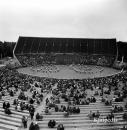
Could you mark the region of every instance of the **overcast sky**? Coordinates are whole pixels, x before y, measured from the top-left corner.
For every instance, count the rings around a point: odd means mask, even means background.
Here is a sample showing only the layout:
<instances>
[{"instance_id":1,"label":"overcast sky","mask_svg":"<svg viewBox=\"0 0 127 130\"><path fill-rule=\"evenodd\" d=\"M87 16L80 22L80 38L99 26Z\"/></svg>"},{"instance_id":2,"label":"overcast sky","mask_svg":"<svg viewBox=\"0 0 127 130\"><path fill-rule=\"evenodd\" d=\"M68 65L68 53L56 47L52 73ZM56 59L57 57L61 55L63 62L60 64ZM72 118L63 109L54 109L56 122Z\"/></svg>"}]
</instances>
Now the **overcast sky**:
<instances>
[{"instance_id":1,"label":"overcast sky","mask_svg":"<svg viewBox=\"0 0 127 130\"><path fill-rule=\"evenodd\" d=\"M19 36L27 36L50 37L75 37L80 38L78 37L87 38L117 38L117 40L127 41L127 0L0 0L0 41L17 41Z\"/></svg>"}]
</instances>

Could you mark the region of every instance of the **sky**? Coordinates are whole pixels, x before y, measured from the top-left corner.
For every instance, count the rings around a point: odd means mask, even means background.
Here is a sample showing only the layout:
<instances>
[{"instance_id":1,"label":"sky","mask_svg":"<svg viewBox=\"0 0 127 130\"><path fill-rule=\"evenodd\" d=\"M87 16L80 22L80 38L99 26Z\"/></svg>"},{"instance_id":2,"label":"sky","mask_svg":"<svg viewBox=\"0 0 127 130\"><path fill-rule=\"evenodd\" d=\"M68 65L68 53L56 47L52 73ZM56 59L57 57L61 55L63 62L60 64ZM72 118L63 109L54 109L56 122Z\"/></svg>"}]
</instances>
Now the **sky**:
<instances>
[{"instance_id":1,"label":"sky","mask_svg":"<svg viewBox=\"0 0 127 130\"><path fill-rule=\"evenodd\" d=\"M17 41L19 36L23 36L46 37L58 37L91 38L115 38L119 41L123 41L127 42L127 0L0 0L0 41Z\"/></svg>"}]
</instances>

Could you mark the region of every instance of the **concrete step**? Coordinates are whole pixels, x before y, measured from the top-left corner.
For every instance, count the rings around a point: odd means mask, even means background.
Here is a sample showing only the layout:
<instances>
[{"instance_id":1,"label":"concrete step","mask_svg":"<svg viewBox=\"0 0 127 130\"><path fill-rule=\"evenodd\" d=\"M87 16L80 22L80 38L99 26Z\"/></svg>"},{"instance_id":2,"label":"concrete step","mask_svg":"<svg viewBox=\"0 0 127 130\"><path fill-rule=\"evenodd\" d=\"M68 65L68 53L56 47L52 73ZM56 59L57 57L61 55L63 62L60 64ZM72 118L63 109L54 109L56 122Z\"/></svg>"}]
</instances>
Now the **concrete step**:
<instances>
[{"instance_id":1,"label":"concrete step","mask_svg":"<svg viewBox=\"0 0 127 130\"><path fill-rule=\"evenodd\" d=\"M13 121L19 123L21 123L21 119L12 117L10 117L6 115L0 115L0 119L4 119L9 121Z\"/></svg>"},{"instance_id":2,"label":"concrete step","mask_svg":"<svg viewBox=\"0 0 127 130\"><path fill-rule=\"evenodd\" d=\"M56 114L57 115L53 114L55 115L43 115L44 118L48 118L46 117L50 118L48 117L53 118L65 118L63 113L63 116L61 113L60 115ZM83 117L85 117L83 118L87 117L87 115L81 114L76 115L72 114L74 115L69 115L69 117L77 118L76 117L78 118ZM114 116L117 118L122 118L123 114L119 115L121 114L118 114ZM105 117L109 114L104 114L106 115L100 115L100 117Z\"/></svg>"},{"instance_id":3,"label":"concrete step","mask_svg":"<svg viewBox=\"0 0 127 130\"><path fill-rule=\"evenodd\" d=\"M0 115L4 115L3 116L5 115L9 117L16 118L17 118L21 119L22 117L22 115L13 114L9 115L5 114L4 112L0 111Z\"/></svg>"},{"instance_id":4,"label":"concrete step","mask_svg":"<svg viewBox=\"0 0 127 130\"><path fill-rule=\"evenodd\" d=\"M0 123L0 128L2 128L4 130L12 130L10 129L14 130L18 130L19 128L15 126L4 124Z\"/></svg>"},{"instance_id":5,"label":"concrete step","mask_svg":"<svg viewBox=\"0 0 127 130\"><path fill-rule=\"evenodd\" d=\"M91 127L101 126L101 127L105 126L109 127L107 126L118 126L122 125L120 126L126 125L126 121L122 122L118 122L110 123L90 123L92 124L88 123L79 123L81 122L76 123L72 123L62 124L66 127L64 128L71 128L69 127L73 128L74 126L74 128L78 127L79 128L93 126ZM42 124L43 123L39 124L40 128L47 128L48 126L49 125L44 123Z\"/></svg>"},{"instance_id":6,"label":"concrete step","mask_svg":"<svg viewBox=\"0 0 127 130\"><path fill-rule=\"evenodd\" d=\"M101 118L103 119L100 119L96 120L98 119L92 120L87 119L89 120L80 120L82 119L74 120L67 120L69 119L65 120L54 119L59 125L59 123L66 124L84 124L82 123L86 124L90 124L90 125L102 123L109 123L105 118ZM48 124L48 123L50 119L49 120L37 121L39 125L40 124ZM115 121L119 122L117 121L121 122L125 122L125 121L121 119L122 120L114 120L113 124L114 123L117 123ZM106 122L106 121L107 121L108 122Z\"/></svg>"},{"instance_id":7,"label":"concrete step","mask_svg":"<svg viewBox=\"0 0 127 130\"><path fill-rule=\"evenodd\" d=\"M18 123L13 121L9 121L5 119L0 119L0 124L5 124L14 126L19 127L21 126L21 123Z\"/></svg>"},{"instance_id":8,"label":"concrete step","mask_svg":"<svg viewBox=\"0 0 127 130\"><path fill-rule=\"evenodd\" d=\"M11 109L12 114L22 115L23 117L23 115L28 116L29 116L29 113L25 113L12 110ZM5 112L3 111L5 110L0 108L0 111L3 112Z\"/></svg>"}]
</instances>

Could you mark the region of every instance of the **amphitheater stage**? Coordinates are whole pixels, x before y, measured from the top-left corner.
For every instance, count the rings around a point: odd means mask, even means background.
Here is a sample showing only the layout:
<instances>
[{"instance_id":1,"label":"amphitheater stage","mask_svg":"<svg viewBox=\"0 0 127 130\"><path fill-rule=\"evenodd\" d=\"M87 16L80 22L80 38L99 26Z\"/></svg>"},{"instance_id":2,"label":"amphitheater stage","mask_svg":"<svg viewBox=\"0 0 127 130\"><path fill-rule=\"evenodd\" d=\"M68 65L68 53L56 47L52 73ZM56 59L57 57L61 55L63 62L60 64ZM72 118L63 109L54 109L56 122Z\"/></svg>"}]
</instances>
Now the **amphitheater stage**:
<instances>
[{"instance_id":1,"label":"amphitheater stage","mask_svg":"<svg viewBox=\"0 0 127 130\"><path fill-rule=\"evenodd\" d=\"M112 69L114 68L105 67L90 65L85 65L81 66L77 65L71 66L73 65L67 66L69 65L55 65L51 66L49 65L47 66L33 67L29 67L19 68L18 71L20 73L34 76L43 77L59 79L87 79L101 77L105 77L117 74L118 73L120 73L120 70Z\"/></svg>"}]
</instances>

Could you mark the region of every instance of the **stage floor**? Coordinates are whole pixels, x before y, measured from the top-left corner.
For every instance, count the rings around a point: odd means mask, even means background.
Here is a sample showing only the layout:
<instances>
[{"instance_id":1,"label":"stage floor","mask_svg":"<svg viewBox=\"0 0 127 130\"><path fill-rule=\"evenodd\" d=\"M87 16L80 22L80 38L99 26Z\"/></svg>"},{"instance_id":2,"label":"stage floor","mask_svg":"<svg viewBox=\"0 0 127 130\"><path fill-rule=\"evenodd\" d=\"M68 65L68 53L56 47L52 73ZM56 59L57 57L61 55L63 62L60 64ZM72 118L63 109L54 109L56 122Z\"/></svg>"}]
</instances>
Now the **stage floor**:
<instances>
[{"instance_id":1,"label":"stage floor","mask_svg":"<svg viewBox=\"0 0 127 130\"><path fill-rule=\"evenodd\" d=\"M72 66L62 65L55 65L55 70L57 67L57 71L55 71L52 69L51 71L47 71L46 72L45 67L41 66L40 67L36 67L32 68L32 67L19 68L18 71L20 73L21 73L34 76L43 77L51 78L62 79L85 79L99 77L105 77L117 74L118 73L120 73L120 70L112 69L114 68L104 67L100 67L92 65L84 65L84 67L82 67L83 71L75 71ZM47 68L53 68L49 66L48 66ZM79 68L79 66L74 66L77 68ZM85 73L84 74L84 69L86 69Z\"/></svg>"}]
</instances>

